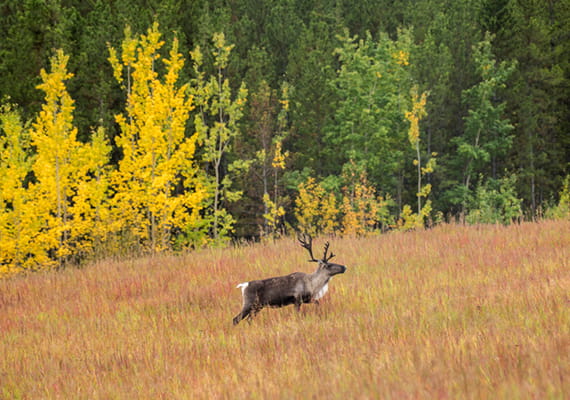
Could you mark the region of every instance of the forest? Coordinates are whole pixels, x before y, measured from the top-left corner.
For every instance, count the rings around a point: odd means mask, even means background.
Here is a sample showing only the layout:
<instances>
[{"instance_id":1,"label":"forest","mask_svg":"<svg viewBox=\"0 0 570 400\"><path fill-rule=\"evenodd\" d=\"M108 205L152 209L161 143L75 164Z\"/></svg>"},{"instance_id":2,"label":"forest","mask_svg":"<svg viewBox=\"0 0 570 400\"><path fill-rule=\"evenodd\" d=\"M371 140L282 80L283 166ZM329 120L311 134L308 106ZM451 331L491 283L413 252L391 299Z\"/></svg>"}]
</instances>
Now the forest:
<instances>
[{"instance_id":1,"label":"forest","mask_svg":"<svg viewBox=\"0 0 570 400\"><path fill-rule=\"evenodd\" d=\"M408 0L345 1L251 0L234 1L128 0L2 0L0 10L0 276L31 270L60 267L95 257L169 251L283 235L300 229L311 234L358 235L397 229L408 230L454 220L470 223L501 223L547 217L569 217L570 115L569 107L570 3L564 0Z\"/></svg>"}]
</instances>

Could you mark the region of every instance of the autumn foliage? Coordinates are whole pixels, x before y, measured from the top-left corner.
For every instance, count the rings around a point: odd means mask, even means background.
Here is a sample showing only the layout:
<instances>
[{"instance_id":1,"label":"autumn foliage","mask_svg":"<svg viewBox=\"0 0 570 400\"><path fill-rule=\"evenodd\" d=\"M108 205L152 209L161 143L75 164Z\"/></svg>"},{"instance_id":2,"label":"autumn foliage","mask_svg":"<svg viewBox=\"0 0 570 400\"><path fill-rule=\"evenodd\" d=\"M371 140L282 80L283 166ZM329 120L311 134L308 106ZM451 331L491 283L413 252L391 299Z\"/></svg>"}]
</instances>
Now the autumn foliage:
<instances>
[{"instance_id":1,"label":"autumn foliage","mask_svg":"<svg viewBox=\"0 0 570 400\"><path fill-rule=\"evenodd\" d=\"M115 166L111 164L111 144L103 128L95 129L87 143L78 140L73 118L74 104L65 86L73 76L67 69L69 58L60 50L51 58L51 71L41 71L42 83L37 87L46 94L41 111L31 125L23 123L16 108L8 105L1 106L0 118L2 133L0 137L0 276L7 276L21 271L57 267L89 257L97 251L106 255L127 251L157 252L190 246L200 246L231 231L231 218L221 206L221 193L228 197L229 182L206 172L200 164L210 162L219 165L230 140L239 134L235 127L246 99L246 89L241 89L235 101L228 100L232 93L227 79L223 79L223 65L231 49L219 35L214 37L214 57L220 67L215 80L197 81L192 89L189 83L179 83L179 75L185 60L178 50L178 41L174 38L166 57L160 50L165 44L155 23L145 34L136 37L127 27L121 49L109 48L109 59L117 82L125 92L125 112L114 116L121 132L113 140L122 157ZM209 122L196 109L196 104L222 119ZM199 145L206 149L201 159L196 155ZM193 114L200 123L188 124ZM215 82L224 82L218 88ZM195 58L196 69L200 66Z\"/></svg>"},{"instance_id":2,"label":"autumn foliage","mask_svg":"<svg viewBox=\"0 0 570 400\"><path fill-rule=\"evenodd\" d=\"M164 44L156 24L147 33L139 38L132 37L128 28L125 34L126 38L120 53L110 47L110 61L113 66L117 80L126 92L126 115L120 114L115 117L122 131L115 141L124 155L112 175L113 193L112 199L116 228L148 246L153 251L168 249L173 245L174 232L184 230L200 232L193 235L191 240L199 243L205 241L205 235L201 229L204 225L200 213L205 207L209 194L205 177L198 169L195 155L199 133L186 134L186 126L191 111L195 108L192 96L188 94L188 84L180 84L177 77L185 62L178 50L178 42L175 38L167 58L162 58L159 51ZM164 76L160 78L157 68L160 62L165 68Z\"/></svg>"},{"instance_id":3,"label":"autumn foliage","mask_svg":"<svg viewBox=\"0 0 570 400\"><path fill-rule=\"evenodd\" d=\"M55 268L97 257L102 258L113 255L157 253L226 243L235 232L238 211L245 213L252 209L260 237L273 237L296 229L312 234L359 236L390 229L410 230L421 228L431 219L431 175L435 169L437 153L425 150L420 122L427 114L427 95L412 84L412 33L403 29L395 40L382 34L377 41L369 34L361 39L346 32L338 37L340 47L334 50L340 66L329 88L337 103L334 117L340 122L324 127L328 132L320 139L334 145L337 151L322 153L329 163L338 163L341 173L322 174L309 168L300 172L287 170L292 158L287 141L292 135L289 124L294 88L283 81L279 93L263 80L251 95L252 108L248 110L248 90L243 82L230 81L230 57L234 47L221 32L213 34L209 48L197 45L187 56L181 53L176 35L167 44L155 22L144 34L136 35L127 26L121 46L106 45L115 86L122 91L123 110L113 116L118 131L112 134L99 125L81 135L74 120L75 103L66 88L74 75L68 71L69 57L60 49L52 56L50 70L41 70L38 88L44 95L40 111L29 123L22 120L17 106L5 103L0 109L0 277L24 271ZM468 220L496 222L493 204L509 203L499 221L506 223L521 216L520 201L514 192L493 191L492 182L481 182ZM481 46L482 77L492 82L487 67L493 56ZM403 191L416 185L417 212L404 200ZM258 189L248 188L247 170L260 181ZM247 110L254 123L246 133L241 122ZM247 201L258 203L235 206L247 190ZM467 171L465 188L476 169ZM188 59L191 77L183 72ZM469 156L467 165L475 164L476 156ZM416 174L406 174L413 164ZM241 154L232 150L247 147Z\"/></svg>"},{"instance_id":4,"label":"autumn foliage","mask_svg":"<svg viewBox=\"0 0 570 400\"><path fill-rule=\"evenodd\" d=\"M108 215L106 205L106 180L102 175L108 162L109 149L101 131L94 132L91 143L85 144L77 140L77 130L73 125L73 102L66 90L65 83L72 75L67 72L68 57L59 50L52 60L52 72L41 72L42 83L37 87L45 92L45 102L40 113L31 127L23 126L16 112L5 106L2 116L2 126L6 135L2 149L1 188L0 261L2 273L9 275L24 269L36 269L57 266L91 251L95 242L107 233L101 227Z\"/></svg>"}]
</instances>

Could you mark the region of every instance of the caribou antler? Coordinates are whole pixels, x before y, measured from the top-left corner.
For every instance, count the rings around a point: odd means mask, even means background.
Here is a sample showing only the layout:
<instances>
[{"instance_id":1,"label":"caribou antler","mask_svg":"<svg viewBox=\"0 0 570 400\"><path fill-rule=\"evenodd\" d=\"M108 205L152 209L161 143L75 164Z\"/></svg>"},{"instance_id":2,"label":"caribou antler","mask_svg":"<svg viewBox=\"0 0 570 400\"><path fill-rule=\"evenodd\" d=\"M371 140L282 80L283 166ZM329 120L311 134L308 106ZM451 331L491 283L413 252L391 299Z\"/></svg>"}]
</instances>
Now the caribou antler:
<instances>
[{"instance_id":1,"label":"caribou antler","mask_svg":"<svg viewBox=\"0 0 570 400\"><path fill-rule=\"evenodd\" d=\"M324 249L324 253L322 261L325 263L326 263L335 256L331 251L330 255L327 259L327 254L329 246L329 242L326 242L325 245Z\"/></svg>"},{"instance_id":2,"label":"caribou antler","mask_svg":"<svg viewBox=\"0 0 570 400\"><path fill-rule=\"evenodd\" d=\"M320 261L314 258L312 251L312 238L309 234L303 233L298 233L298 239L300 243L303 248L307 249L311 257L310 262L316 262ZM326 241L324 248L324 254L322 260L325 264L336 255L331 252L327 258L327 254L329 247L330 243Z\"/></svg>"},{"instance_id":3,"label":"caribou antler","mask_svg":"<svg viewBox=\"0 0 570 400\"><path fill-rule=\"evenodd\" d=\"M311 257L310 262L318 262L318 260L314 258L312 251L312 237L308 234L304 233L300 233L299 235L298 233L298 239L300 243L303 248L307 249Z\"/></svg>"}]
</instances>

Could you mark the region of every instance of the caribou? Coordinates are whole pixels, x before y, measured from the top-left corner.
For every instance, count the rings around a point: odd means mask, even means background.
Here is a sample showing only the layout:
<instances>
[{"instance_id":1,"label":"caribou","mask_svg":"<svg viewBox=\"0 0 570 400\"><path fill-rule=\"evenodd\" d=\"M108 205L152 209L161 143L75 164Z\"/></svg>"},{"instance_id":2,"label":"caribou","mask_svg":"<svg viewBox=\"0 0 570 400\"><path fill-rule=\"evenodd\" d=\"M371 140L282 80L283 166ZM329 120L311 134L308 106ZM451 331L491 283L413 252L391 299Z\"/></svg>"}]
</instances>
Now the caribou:
<instances>
[{"instance_id":1,"label":"caribou","mask_svg":"<svg viewBox=\"0 0 570 400\"><path fill-rule=\"evenodd\" d=\"M288 275L259 280L254 280L238 284L236 287L241 289L243 300L242 310L233 319L234 326L246 317L250 321L263 307L281 307L293 304L298 312L303 303L317 303L327 293L329 281L334 275L341 274L346 271L346 266L329 262L335 255L331 252L327 255L329 248L329 241L324 244L324 256L320 259L315 259L312 250L312 237L307 234L298 234L298 240L302 247L306 249L311 257L308 261L318 263L316 270L312 273L295 272Z\"/></svg>"}]
</instances>

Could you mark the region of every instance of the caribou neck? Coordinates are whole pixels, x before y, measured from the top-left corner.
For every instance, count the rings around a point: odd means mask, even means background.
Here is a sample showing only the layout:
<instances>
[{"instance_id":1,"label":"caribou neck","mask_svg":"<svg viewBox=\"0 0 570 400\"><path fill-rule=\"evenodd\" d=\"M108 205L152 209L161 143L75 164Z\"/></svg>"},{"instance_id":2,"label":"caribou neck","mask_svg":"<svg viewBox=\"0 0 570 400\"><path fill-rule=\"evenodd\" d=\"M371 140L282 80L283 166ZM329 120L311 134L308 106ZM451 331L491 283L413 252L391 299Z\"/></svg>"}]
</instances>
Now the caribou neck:
<instances>
[{"instance_id":1,"label":"caribou neck","mask_svg":"<svg viewBox=\"0 0 570 400\"><path fill-rule=\"evenodd\" d=\"M319 290L327 284L331 277L320 265L312 274L309 274L309 279L312 291L318 292Z\"/></svg>"}]
</instances>

